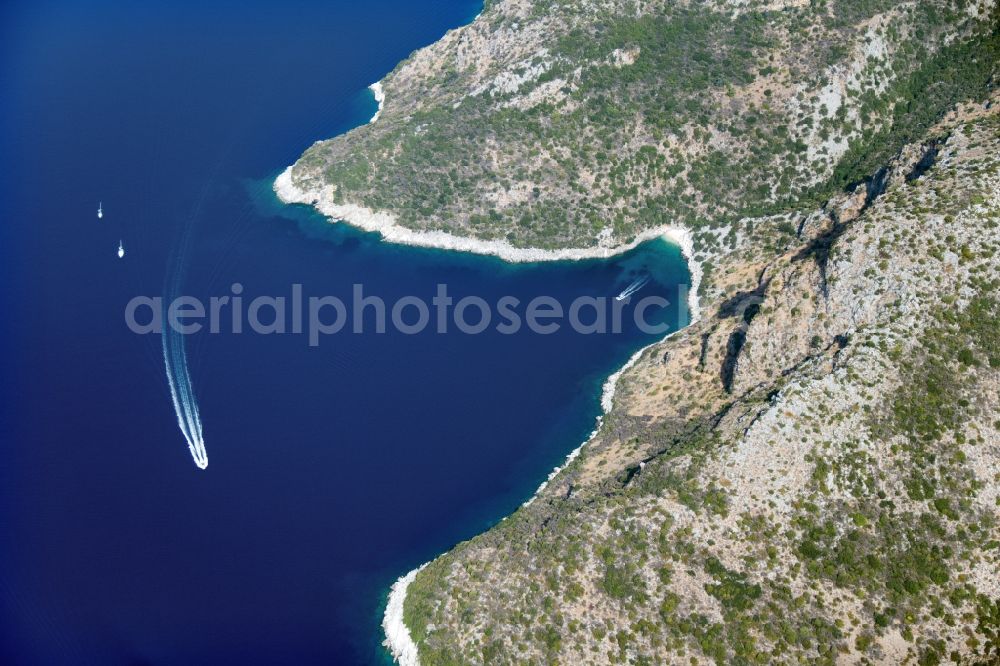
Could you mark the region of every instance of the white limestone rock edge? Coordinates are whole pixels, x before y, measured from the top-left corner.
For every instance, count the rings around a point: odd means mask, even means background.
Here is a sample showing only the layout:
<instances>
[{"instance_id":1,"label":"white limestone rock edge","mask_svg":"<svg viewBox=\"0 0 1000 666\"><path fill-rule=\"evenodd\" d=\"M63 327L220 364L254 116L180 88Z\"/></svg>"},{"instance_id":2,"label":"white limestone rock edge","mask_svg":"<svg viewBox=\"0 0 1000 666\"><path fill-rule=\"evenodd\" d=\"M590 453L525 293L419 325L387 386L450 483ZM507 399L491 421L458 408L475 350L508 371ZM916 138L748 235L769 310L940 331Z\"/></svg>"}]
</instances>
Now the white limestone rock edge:
<instances>
[{"instance_id":1,"label":"white limestone rock edge","mask_svg":"<svg viewBox=\"0 0 1000 666\"><path fill-rule=\"evenodd\" d=\"M401 666L418 666L419 662L417 646L413 641L403 619L404 604L407 587L412 583L416 576L428 564L425 563L400 578L392 585L382 623L382 627L386 637L383 644Z\"/></svg>"}]
</instances>

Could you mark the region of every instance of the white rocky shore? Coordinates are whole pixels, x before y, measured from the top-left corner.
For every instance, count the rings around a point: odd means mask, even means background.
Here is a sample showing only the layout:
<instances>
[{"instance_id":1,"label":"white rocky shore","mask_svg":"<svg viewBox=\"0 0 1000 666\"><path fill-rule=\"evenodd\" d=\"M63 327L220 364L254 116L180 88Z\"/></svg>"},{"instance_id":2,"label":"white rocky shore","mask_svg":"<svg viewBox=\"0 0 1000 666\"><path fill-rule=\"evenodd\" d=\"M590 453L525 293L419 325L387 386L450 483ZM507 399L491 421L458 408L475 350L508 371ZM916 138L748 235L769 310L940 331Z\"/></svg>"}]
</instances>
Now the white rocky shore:
<instances>
[{"instance_id":1,"label":"white rocky shore","mask_svg":"<svg viewBox=\"0 0 1000 666\"><path fill-rule=\"evenodd\" d=\"M379 118L383 110L385 98L384 91L381 82L377 82L370 85L369 89L373 92L374 98L378 105L378 107L375 113L369 121L369 124L375 123Z\"/></svg>"},{"instance_id":2,"label":"white rocky shore","mask_svg":"<svg viewBox=\"0 0 1000 666\"><path fill-rule=\"evenodd\" d=\"M495 256L512 263L577 260L612 257L628 251L645 242L658 237L663 237L679 246L688 263L691 274L691 318L697 319L697 289L702 272L693 257L693 244L690 232L680 227L664 226L649 229L636 236L631 242L619 245L602 245L586 248L563 248L554 250L516 247L503 240L483 240L455 235L444 231L418 231L400 225L393 215L353 204L338 204L333 202L330 188L326 187L319 191L305 191L294 184L291 174L292 167L288 167L274 182L273 190L284 203L297 203L311 205L333 221L342 221L362 230L379 233L386 242Z\"/></svg>"},{"instance_id":3,"label":"white rocky shore","mask_svg":"<svg viewBox=\"0 0 1000 666\"><path fill-rule=\"evenodd\" d=\"M383 644L390 652L395 660L402 666L417 666L419 662L417 646L413 641L403 619L404 605L406 589L416 576L427 564L425 563L400 578L392 585L383 619L382 626L386 637Z\"/></svg>"},{"instance_id":4,"label":"white rocky shore","mask_svg":"<svg viewBox=\"0 0 1000 666\"><path fill-rule=\"evenodd\" d=\"M700 314L698 292L702 275L701 265L695 260L691 233L684 228L664 226L645 231L627 244L586 248L571 248L552 250L515 247L504 241L486 241L438 231L418 231L401 226L391 214L375 211L358 205L333 203L330 188L317 192L308 192L293 184L290 165L275 181L273 188L279 199L288 204L295 203L311 205L334 222L341 221L366 231L379 233L387 242L495 256L512 263L577 260L612 257L630 250L642 243L660 236L679 246L687 262L691 278L688 300L690 322L698 321ZM417 648L403 620L403 608L407 588L426 563L397 579L391 588L382 624L386 638L383 644L401 666L417 666L419 662ZM590 437L568 455L563 464L552 471L533 496L525 502L525 506L531 503L553 478L571 462L599 431L603 416L611 409L617 383L622 374L638 360L647 347L635 353L623 367L609 377L603 385L601 400L602 412ZM375 122L381 112L384 97L380 83L371 86L380 107L370 122Z\"/></svg>"}]
</instances>

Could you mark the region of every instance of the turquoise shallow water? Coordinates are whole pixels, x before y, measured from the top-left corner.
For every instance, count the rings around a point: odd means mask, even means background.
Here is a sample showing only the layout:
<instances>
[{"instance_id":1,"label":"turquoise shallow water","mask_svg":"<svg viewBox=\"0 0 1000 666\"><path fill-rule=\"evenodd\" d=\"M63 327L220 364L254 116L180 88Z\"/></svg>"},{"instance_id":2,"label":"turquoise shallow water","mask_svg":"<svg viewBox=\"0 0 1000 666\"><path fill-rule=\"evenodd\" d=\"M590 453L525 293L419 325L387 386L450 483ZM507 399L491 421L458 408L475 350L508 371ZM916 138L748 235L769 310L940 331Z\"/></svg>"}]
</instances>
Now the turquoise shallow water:
<instances>
[{"instance_id":1,"label":"turquoise shallow water","mask_svg":"<svg viewBox=\"0 0 1000 666\"><path fill-rule=\"evenodd\" d=\"M370 118L375 106L366 88L412 51L477 13L474 2L380 2L204 3L8 3L0 12L0 154L6 178L0 184L0 298L3 351L0 357L0 662L18 664L377 663L385 659L378 625L387 589L396 576L491 525L516 508L590 431L599 412L600 386L634 351L658 338L628 326L618 335L553 334L335 335L313 349L297 335L196 334L185 341L211 465L203 472L193 465L170 402L158 335L136 336L124 325L124 305L135 295L162 295L167 275L180 271L182 292L207 299L240 282L247 297L286 295L295 283L308 294L349 297L354 283L390 301L412 294L430 299L439 283L461 296L571 299L615 294L641 273L655 278L642 290L674 301L660 316L676 326L683 318L675 287L689 278L678 248L656 240L611 261L513 265L491 258L393 245L274 199L269 181L315 139L337 134ZM128 250L122 261L114 255L120 238Z\"/></svg>"}]
</instances>

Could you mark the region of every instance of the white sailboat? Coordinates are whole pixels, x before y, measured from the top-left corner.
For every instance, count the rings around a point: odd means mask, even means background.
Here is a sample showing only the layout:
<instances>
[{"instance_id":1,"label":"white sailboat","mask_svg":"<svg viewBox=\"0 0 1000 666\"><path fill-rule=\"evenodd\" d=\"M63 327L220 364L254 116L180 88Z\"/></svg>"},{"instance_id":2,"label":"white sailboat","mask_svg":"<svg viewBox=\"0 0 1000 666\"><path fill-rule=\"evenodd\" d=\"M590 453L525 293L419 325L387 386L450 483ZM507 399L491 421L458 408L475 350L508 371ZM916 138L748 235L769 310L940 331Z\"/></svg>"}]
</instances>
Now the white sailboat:
<instances>
[{"instance_id":1,"label":"white sailboat","mask_svg":"<svg viewBox=\"0 0 1000 666\"><path fill-rule=\"evenodd\" d=\"M102 202L99 202L99 206L98 208L97 215L98 219L104 218L103 217L103 213Z\"/></svg>"},{"instance_id":2,"label":"white sailboat","mask_svg":"<svg viewBox=\"0 0 1000 666\"><path fill-rule=\"evenodd\" d=\"M124 257L125 253L125 252L122 241L120 240L117 252L117 255L120 259Z\"/></svg>"}]
</instances>

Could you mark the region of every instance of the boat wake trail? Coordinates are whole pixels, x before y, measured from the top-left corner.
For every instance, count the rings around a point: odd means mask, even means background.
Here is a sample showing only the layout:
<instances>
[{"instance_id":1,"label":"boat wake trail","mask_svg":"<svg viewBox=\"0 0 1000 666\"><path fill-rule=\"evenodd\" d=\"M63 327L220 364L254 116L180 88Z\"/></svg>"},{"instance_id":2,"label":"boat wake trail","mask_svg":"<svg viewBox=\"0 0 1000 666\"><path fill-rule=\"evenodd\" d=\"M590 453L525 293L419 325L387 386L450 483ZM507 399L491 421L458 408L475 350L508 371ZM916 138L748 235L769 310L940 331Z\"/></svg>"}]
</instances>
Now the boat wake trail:
<instances>
[{"instance_id":1,"label":"boat wake trail","mask_svg":"<svg viewBox=\"0 0 1000 666\"><path fill-rule=\"evenodd\" d=\"M164 330L162 337L163 353L169 387L180 430L185 438L195 463L201 469L206 469L208 464L207 453L205 448L199 411L188 367L184 336L167 326Z\"/></svg>"},{"instance_id":2,"label":"boat wake trail","mask_svg":"<svg viewBox=\"0 0 1000 666\"><path fill-rule=\"evenodd\" d=\"M628 287L616 296L616 300L620 301L628 298L644 286L650 281L649 277L642 277L632 282Z\"/></svg>"},{"instance_id":3,"label":"boat wake trail","mask_svg":"<svg viewBox=\"0 0 1000 666\"><path fill-rule=\"evenodd\" d=\"M202 205L212 180L210 177L204 189L193 214L184 226L175 255L169 263L165 282L162 342L163 356L168 384L179 427L187 443L196 466L201 469L206 469L208 464L199 410L189 367L185 336L183 332L173 329L165 308L180 295L194 223L200 215Z\"/></svg>"}]
</instances>

